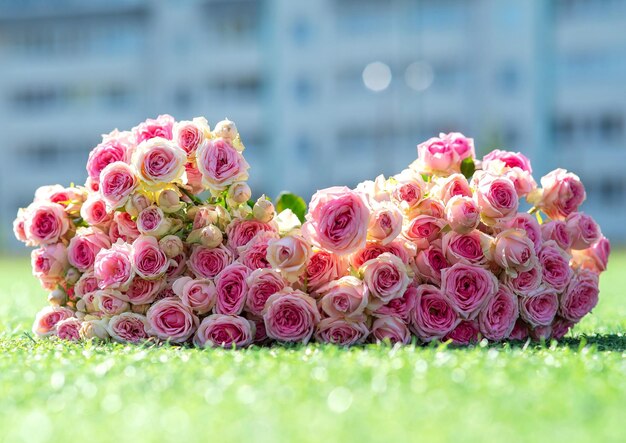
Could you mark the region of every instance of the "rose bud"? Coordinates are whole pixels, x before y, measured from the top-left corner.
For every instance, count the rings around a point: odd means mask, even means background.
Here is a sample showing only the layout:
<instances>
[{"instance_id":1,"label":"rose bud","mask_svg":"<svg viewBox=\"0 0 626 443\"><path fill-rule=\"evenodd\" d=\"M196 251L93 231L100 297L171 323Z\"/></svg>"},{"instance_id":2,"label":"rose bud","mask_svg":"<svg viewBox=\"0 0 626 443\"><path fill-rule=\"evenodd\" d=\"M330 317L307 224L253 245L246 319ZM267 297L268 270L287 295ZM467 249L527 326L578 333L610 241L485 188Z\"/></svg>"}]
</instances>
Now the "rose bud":
<instances>
[{"instance_id":1,"label":"rose bud","mask_svg":"<svg viewBox=\"0 0 626 443\"><path fill-rule=\"evenodd\" d=\"M246 204L242 204L234 208L231 207L232 216L236 218L245 219L250 218L248 217L252 215L252 207Z\"/></svg>"},{"instance_id":2,"label":"rose bud","mask_svg":"<svg viewBox=\"0 0 626 443\"><path fill-rule=\"evenodd\" d=\"M105 340L109 338L109 334L107 328L108 319L104 318L102 319L92 319L84 320L81 325L79 332L80 338L84 340L94 339L99 340Z\"/></svg>"},{"instance_id":3,"label":"rose bud","mask_svg":"<svg viewBox=\"0 0 626 443\"><path fill-rule=\"evenodd\" d=\"M255 203L253 207L253 217L257 220L266 223L270 222L274 218L275 214L275 208L272 202L267 199L265 195L262 195Z\"/></svg>"},{"instance_id":4,"label":"rose bud","mask_svg":"<svg viewBox=\"0 0 626 443\"><path fill-rule=\"evenodd\" d=\"M209 248L214 248L218 246L222 243L223 239L223 234L221 230L217 226L213 225L208 225L200 230L198 239L201 244Z\"/></svg>"},{"instance_id":5,"label":"rose bud","mask_svg":"<svg viewBox=\"0 0 626 443\"><path fill-rule=\"evenodd\" d=\"M81 274L77 269L73 268L69 268L65 276L65 282L70 285L74 285L78 281L81 276Z\"/></svg>"},{"instance_id":6,"label":"rose bud","mask_svg":"<svg viewBox=\"0 0 626 443\"><path fill-rule=\"evenodd\" d=\"M178 192L171 189L167 189L160 192L158 199L158 206L166 213L173 213L178 211L184 206L184 202L181 201Z\"/></svg>"},{"instance_id":7,"label":"rose bud","mask_svg":"<svg viewBox=\"0 0 626 443\"><path fill-rule=\"evenodd\" d=\"M172 258L178 256L183 252L184 248L183 242L180 238L175 235L168 235L159 240L159 246L168 258Z\"/></svg>"},{"instance_id":8,"label":"rose bud","mask_svg":"<svg viewBox=\"0 0 626 443\"><path fill-rule=\"evenodd\" d=\"M224 138L230 140L234 140L239 134L235 123L227 119L226 119L217 123L214 129L213 134L215 137L219 137Z\"/></svg>"},{"instance_id":9,"label":"rose bud","mask_svg":"<svg viewBox=\"0 0 626 443\"><path fill-rule=\"evenodd\" d=\"M67 300L67 295L63 290L59 289L54 289L48 296L48 301L51 305L60 306L64 304Z\"/></svg>"},{"instance_id":10,"label":"rose bud","mask_svg":"<svg viewBox=\"0 0 626 443\"><path fill-rule=\"evenodd\" d=\"M458 195L454 195L448 202L445 209L445 216L451 228L455 231L462 234L470 232L476 228L480 221L480 213L478 207L474 201L469 197Z\"/></svg>"},{"instance_id":11,"label":"rose bud","mask_svg":"<svg viewBox=\"0 0 626 443\"><path fill-rule=\"evenodd\" d=\"M251 190L249 186L246 182L234 182L228 189L226 198L229 206L236 206L245 203L250 199L252 194Z\"/></svg>"},{"instance_id":12,"label":"rose bud","mask_svg":"<svg viewBox=\"0 0 626 443\"><path fill-rule=\"evenodd\" d=\"M311 252L311 248L304 238L300 236L292 235L294 236L287 236L277 240L272 240L268 243L267 254L267 260L272 267L277 269L286 280L293 283L298 280L301 274L306 270L306 266Z\"/></svg>"},{"instance_id":13,"label":"rose bud","mask_svg":"<svg viewBox=\"0 0 626 443\"><path fill-rule=\"evenodd\" d=\"M162 209L156 206L151 206L151 207L144 209L139 215L137 219L137 228L141 234L156 237L161 237L168 233L172 228L172 219L166 217Z\"/></svg>"},{"instance_id":14,"label":"rose bud","mask_svg":"<svg viewBox=\"0 0 626 443\"><path fill-rule=\"evenodd\" d=\"M134 192L129 198L125 206L125 211L133 217L137 217L143 210L151 206L151 202L149 198L144 194L140 192Z\"/></svg>"}]
</instances>

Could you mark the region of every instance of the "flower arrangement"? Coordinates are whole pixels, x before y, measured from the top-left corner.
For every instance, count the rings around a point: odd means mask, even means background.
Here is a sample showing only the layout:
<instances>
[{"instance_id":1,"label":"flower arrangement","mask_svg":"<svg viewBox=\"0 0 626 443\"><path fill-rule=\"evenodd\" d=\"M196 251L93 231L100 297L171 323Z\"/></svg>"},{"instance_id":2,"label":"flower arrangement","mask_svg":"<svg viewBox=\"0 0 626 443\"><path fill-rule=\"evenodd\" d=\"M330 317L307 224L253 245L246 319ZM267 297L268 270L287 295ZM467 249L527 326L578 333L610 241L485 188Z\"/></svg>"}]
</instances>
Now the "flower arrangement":
<instances>
[{"instance_id":1,"label":"flower arrangement","mask_svg":"<svg viewBox=\"0 0 626 443\"><path fill-rule=\"evenodd\" d=\"M458 133L443 134L418 145L418 159L399 174L360 183L356 188L332 187L313 194L308 211L301 198L286 193L274 204L264 196L253 202L247 183L249 166L243 156L244 147L234 123L224 119L211 130L205 118L177 122L168 114L144 121L130 131L112 131L91 151L87 163L88 178L84 186L47 186L37 189L33 203L19 211L13 227L17 238L35 249L32 253L32 271L48 294L49 305L37 314L32 332L65 340L97 339L124 342L154 341L205 346L242 347L255 344L324 342L348 346L365 342L424 343L437 340L466 345L484 338L490 341L560 338L598 304L598 275L606 269L611 246L591 217L577 210L585 199L585 189L577 176L560 168L548 174L536 185L529 160L523 154L497 150L476 161L473 140ZM522 198L528 202L528 213L520 208Z\"/></svg>"}]
</instances>

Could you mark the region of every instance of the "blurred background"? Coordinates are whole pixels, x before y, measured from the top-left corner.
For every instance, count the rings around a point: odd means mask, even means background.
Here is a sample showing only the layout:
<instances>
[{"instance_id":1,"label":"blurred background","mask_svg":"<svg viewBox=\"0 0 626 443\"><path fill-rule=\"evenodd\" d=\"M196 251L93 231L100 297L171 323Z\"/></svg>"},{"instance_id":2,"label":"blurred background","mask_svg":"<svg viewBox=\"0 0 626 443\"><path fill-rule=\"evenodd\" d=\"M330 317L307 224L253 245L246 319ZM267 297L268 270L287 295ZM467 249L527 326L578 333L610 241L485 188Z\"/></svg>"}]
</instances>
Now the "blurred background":
<instances>
[{"instance_id":1,"label":"blurred background","mask_svg":"<svg viewBox=\"0 0 626 443\"><path fill-rule=\"evenodd\" d=\"M583 209L597 218L607 236L615 243L626 241L626 127L626 0L311 0L304 2L288 0L0 0L0 251L27 251L13 239L11 224L18 207L27 205L40 184L84 184L87 154L112 128L129 129L145 118L168 112L180 120L204 114L212 125L226 117L236 122L247 149L253 193L275 195L284 188L302 194L307 201L315 189L336 184L352 185L381 173L397 173L416 157L415 144L441 132L459 131L475 138L479 156L496 147L524 152L532 160L536 178L558 165L578 173L587 187L588 200Z\"/></svg>"}]
</instances>

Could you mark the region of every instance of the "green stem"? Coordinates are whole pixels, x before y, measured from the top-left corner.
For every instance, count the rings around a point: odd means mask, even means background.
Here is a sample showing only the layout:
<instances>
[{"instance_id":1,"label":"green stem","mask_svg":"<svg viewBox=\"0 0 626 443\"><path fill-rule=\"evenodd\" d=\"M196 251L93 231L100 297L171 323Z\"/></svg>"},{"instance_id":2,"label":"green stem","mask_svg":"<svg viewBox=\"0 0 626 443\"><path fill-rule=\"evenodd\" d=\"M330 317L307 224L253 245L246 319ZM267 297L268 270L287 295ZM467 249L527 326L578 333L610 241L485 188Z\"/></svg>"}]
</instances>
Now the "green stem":
<instances>
[{"instance_id":1,"label":"green stem","mask_svg":"<svg viewBox=\"0 0 626 443\"><path fill-rule=\"evenodd\" d=\"M191 200L193 204L198 205L204 205L204 203L201 199L196 196L192 194L184 188L178 185L178 189L186 196Z\"/></svg>"}]
</instances>

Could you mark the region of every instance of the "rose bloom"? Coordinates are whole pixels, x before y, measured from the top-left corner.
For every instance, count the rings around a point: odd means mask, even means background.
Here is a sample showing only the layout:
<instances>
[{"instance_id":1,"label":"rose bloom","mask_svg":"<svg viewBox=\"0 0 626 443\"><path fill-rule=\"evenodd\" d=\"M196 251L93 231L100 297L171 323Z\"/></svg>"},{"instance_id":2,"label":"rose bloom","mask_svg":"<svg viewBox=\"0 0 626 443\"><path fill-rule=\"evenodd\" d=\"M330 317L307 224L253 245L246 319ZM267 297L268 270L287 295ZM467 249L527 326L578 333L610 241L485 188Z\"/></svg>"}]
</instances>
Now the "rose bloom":
<instances>
[{"instance_id":1,"label":"rose bloom","mask_svg":"<svg viewBox=\"0 0 626 443\"><path fill-rule=\"evenodd\" d=\"M255 333L253 339L254 344L264 345L269 344L270 340L267 335L264 322L262 317L252 316L254 317L248 317L248 320L254 324L255 328Z\"/></svg>"},{"instance_id":2,"label":"rose bloom","mask_svg":"<svg viewBox=\"0 0 626 443\"><path fill-rule=\"evenodd\" d=\"M553 320L559 307L559 303L556 291L554 289L546 287L542 287L526 297L519 298L519 303L520 317L532 327L543 326L549 325Z\"/></svg>"},{"instance_id":3,"label":"rose bloom","mask_svg":"<svg viewBox=\"0 0 626 443\"><path fill-rule=\"evenodd\" d=\"M133 248L127 244L120 241L112 245L110 249L101 249L96 256L94 264L94 272L101 289L117 289L124 290L128 288L134 276L134 270L131 261L131 257L133 254Z\"/></svg>"},{"instance_id":4,"label":"rose bloom","mask_svg":"<svg viewBox=\"0 0 626 443\"><path fill-rule=\"evenodd\" d=\"M459 324L443 338L444 341L451 340L453 345L467 345L472 344L478 342L480 330L476 321L471 321L465 320L458 323Z\"/></svg>"},{"instance_id":5,"label":"rose bloom","mask_svg":"<svg viewBox=\"0 0 626 443\"><path fill-rule=\"evenodd\" d=\"M194 245L188 261L189 268L197 278L213 278L219 274L224 268L233 262L233 255L230 250L221 245L216 248L210 248L200 245Z\"/></svg>"},{"instance_id":6,"label":"rose bloom","mask_svg":"<svg viewBox=\"0 0 626 443\"><path fill-rule=\"evenodd\" d=\"M507 338L511 332L519 315L518 298L507 286L501 284L495 296L489 300L480 312L478 318L478 323L480 331L484 337L491 341L499 341Z\"/></svg>"},{"instance_id":7,"label":"rose bloom","mask_svg":"<svg viewBox=\"0 0 626 443\"><path fill-rule=\"evenodd\" d=\"M113 221L109 228L109 237L112 243L115 243L118 239L122 239L124 242L131 243L140 235L141 235L137 227L136 223L127 212L114 212Z\"/></svg>"},{"instance_id":8,"label":"rose bloom","mask_svg":"<svg viewBox=\"0 0 626 443\"><path fill-rule=\"evenodd\" d=\"M368 304L369 298L369 291L366 285L358 278L351 276L345 276L337 280L331 282L319 289L322 296L319 303L319 307L330 317L335 317L348 318L357 321L364 319L364 311Z\"/></svg>"},{"instance_id":9,"label":"rose bloom","mask_svg":"<svg viewBox=\"0 0 626 443\"><path fill-rule=\"evenodd\" d=\"M161 339L175 343L182 343L187 341L193 334L197 328L199 321L197 316L177 298L168 297L160 300L153 304L147 312L146 316L148 321L149 327L148 333Z\"/></svg>"},{"instance_id":10,"label":"rose bloom","mask_svg":"<svg viewBox=\"0 0 626 443\"><path fill-rule=\"evenodd\" d=\"M538 221L533 215L526 213L519 213L512 218L501 221L496 227L499 232L510 228L524 230L529 239L533 242L534 248L537 252L542 244L542 225L539 225Z\"/></svg>"},{"instance_id":11,"label":"rose bloom","mask_svg":"<svg viewBox=\"0 0 626 443\"><path fill-rule=\"evenodd\" d=\"M269 244L279 238L277 234L272 232L262 231L257 233L253 239L244 246L238 247L239 257L239 261L251 269L268 268L272 267L268 260L268 250Z\"/></svg>"},{"instance_id":12,"label":"rose bloom","mask_svg":"<svg viewBox=\"0 0 626 443\"><path fill-rule=\"evenodd\" d=\"M406 264L408 264L410 260L410 255L406 244L410 245L413 249L412 255L415 255L415 246L411 243L405 241L397 240L387 245L383 245L379 243L371 242L367 242L364 248L352 254L349 258L350 265L356 269L360 268L364 263L377 257L384 253L390 253L398 257Z\"/></svg>"},{"instance_id":13,"label":"rose bloom","mask_svg":"<svg viewBox=\"0 0 626 443\"><path fill-rule=\"evenodd\" d=\"M529 334L529 330L528 326L522 319L518 319L515 324L513 329L510 334L508 338L510 340L527 340Z\"/></svg>"},{"instance_id":14,"label":"rose bloom","mask_svg":"<svg viewBox=\"0 0 626 443\"><path fill-rule=\"evenodd\" d=\"M388 342L392 344L398 343L407 344L411 343L411 334L405 322L401 318L393 316L383 316L375 319L372 324L370 335L376 343Z\"/></svg>"},{"instance_id":15,"label":"rose bloom","mask_svg":"<svg viewBox=\"0 0 626 443\"><path fill-rule=\"evenodd\" d=\"M136 276L132 281L129 287L124 294L124 299L134 305L141 305L151 303L154 301L158 293L165 287L166 283L164 278L152 280L147 280Z\"/></svg>"},{"instance_id":16,"label":"rose bloom","mask_svg":"<svg viewBox=\"0 0 626 443\"><path fill-rule=\"evenodd\" d=\"M172 221L170 218L166 217L162 209L156 206L151 206L141 211L137 219L137 228L140 233L147 236L153 236L159 238L167 234L172 228Z\"/></svg>"},{"instance_id":17,"label":"rose bloom","mask_svg":"<svg viewBox=\"0 0 626 443\"><path fill-rule=\"evenodd\" d=\"M371 215L368 228L367 238L371 241L377 241L385 245L394 240L402 232L403 217L402 212L395 206L389 203L384 204L380 203L374 207Z\"/></svg>"},{"instance_id":18,"label":"rose bloom","mask_svg":"<svg viewBox=\"0 0 626 443\"><path fill-rule=\"evenodd\" d=\"M174 235L168 235L159 240L159 246L163 251L168 258L173 258L178 256L184 253L184 245L182 241L178 236Z\"/></svg>"},{"instance_id":19,"label":"rose bloom","mask_svg":"<svg viewBox=\"0 0 626 443\"><path fill-rule=\"evenodd\" d=\"M534 178L531 173L522 170L518 168L512 168L505 171L504 176L508 178L514 185L517 194L520 198L529 196L532 193L536 192L537 188L537 184Z\"/></svg>"},{"instance_id":20,"label":"rose bloom","mask_svg":"<svg viewBox=\"0 0 626 443\"><path fill-rule=\"evenodd\" d=\"M598 301L599 292L598 283L598 275L592 271L584 269L580 269L574 276L568 285L565 291L560 295L559 306L559 315L565 319L575 323L579 321L595 307Z\"/></svg>"},{"instance_id":21,"label":"rose bloom","mask_svg":"<svg viewBox=\"0 0 626 443\"><path fill-rule=\"evenodd\" d=\"M524 296L536 290L541 285L543 276L543 268L540 263L536 263L532 268L526 271L519 271L515 277L511 274L503 274L503 280L518 296Z\"/></svg>"},{"instance_id":22,"label":"rose bloom","mask_svg":"<svg viewBox=\"0 0 626 443\"><path fill-rule=\"evenodd\" d=\"M529 329L530 337L535 341L545 341L550 339L552 334L552 325L541 325L533 328Z\"/></svg>"},{"instance_id":23,"label":"rose bloom","mask_svg":"<svg viewBox=\"0 0 626 443\"><path fill-rule=\"evenodd\" d=\"M426 190L426 186L421 175L410 169L404 169L401 173L394 176L395 184L391 191L392 200L397 203L400 208L406 211L416 207L423 198Z\"/></svg>"},{"instance_id":24,"label":"rose bloom","mask_svg":"<svg viewBox=\"0 0 626 443\"><path fill-rule=\"evenodd\" d=\"M56 286L63 278L69 267L66 247L61 243L47 245L32 251L31 256L31 263L33 275L39 279L41 284L44 289L53 290Z\"/></svg>"},{"instance_id":25,"label":"rose bloom","mask_svg":"<svg viewBox=\"0 0 626 443\"><path fill-rule=\"evenodd\" d=\"M75 284L74 289L76 297L81 298L90 293L95 291L99 289L97 279L92 271L88 271L83 273L79 279Z\"/></svg>"},{"instance_id":26,"label":"rose bloom","mask_svg":"<svg viewBox=\"0 0 626 443\"><path fill-rule=\"evenodd\" d=\"M609 240L606 237L602 236L596 243L589 248L581 251L573 251L572 265L577 268L589 269L597 273L603 272L607 269L608 261L611 249Z\"/></svg>"},{"instance_id":27,"label":"rose bloom","mask_svg":"<svg viewBox=\"0 0 626 443\"><path fill-rule=\"evenodd\" d=\"M201 144L205 141L210 134L210 128L207 121L204 117L197 117L190 121L183 121L175 122L173 126L173 140L186 152L188 156L193 155Z\"/></svg>"},{"instance_id":28,"label":"rose bloom","mask_svg":"<svg viewBox=\"0 0 626 443\"><path fill-rule=\"evenodd\" d=\"M99 192L109 209L117 209L123 207L127 202L129 197L136 187L138 183L133 171L127 163L121 162L114 162L105 167L100 174L100 181Z\"/></svg>"},{"instance_id":29,"label":"rose bloom","mask_svg":"<svg viewBox=\"0 0 626 443\"><path fill-rule=\"evenodd\" d=\"M287 287L269 297L266 303L263 313L263 317L268 337L275 340L283 342L300 342L304 344L308 343L314 331L317 324L320 320L320 315L314 299L310 297L301 291L292 289Z\"/></svg>"},{"instance_id":30,"label":"rose bloom","mask_svg":"<svg viewBox=\"0 0 626 443\"><path fill-rule=\"evenodd\" d=\"M203 319L198 328L194 337L193 341L195 345L202 348L207 347L240 348L246 347L252 343L255 336L255 324L247 319L243 317L232 315L214 314Z\"/></svg>"},{"instance_id":31,"label":"rose bloom","mask_svg":"<svg viewBox=\"0 0 626 443\"><path fill-rule=\"evenodd\" d=\"M543 278L543 282L560 292L566 287L570 280L572 275L572 271L569 265L569 257L563 250L559 248L555 242L550 241L543 244L538 254L539 263L542 265Z\"/></svg>"},{"instance_id":32,"label":"rose bloom","mask_svg":"<svg viewBox=\"0 0 626 443\"><path fill-rule=\"evenodd\" d=\"M226 232L228 239L227 244L231 250L236 251L241 247L245 246L260 232L264 232L277 233L275 225L271 223L265 223L254 220L238 219L234 219L227 227Z\"/></svg>"},{"instance_id":33,"label":"rose bloom","mask_svg":"<svg viewBox=\"0 0 626 443\"><path fill-rule=\"evenodd\" d=\"M473 181L475 188L475 193L474 197L481 213L482 220L487 224L492 225L501 219L508 218L516 215L519 203L518 197L513 183L507 178L500 176L493 175L483 171L478 171L474 176Z\"/></svg>"},{"instance_id":34,"label":"rose bloom","mask_svg":"<svg viewBox=\"0 0 626 443\"><path fill-rule=\"evenodd\" d=\"M56 243L65 235L70 226L69 220L64 210L63 206L55 203L43 202L34 202L24 211L24 231L27 241L27 246L35 246Z\"/></svg>"},{"instance_id":35,"label":"rose bloom","mask_svg":"<svg viewBox=\"0 0 626 443\"><path fill-rule=\"evenodd\" d=\"M314 250L311 255L305 269L305 281L310 292L314 292L322 286L330 281L338 279L347 273L347 261L342 257L326 251L320 250Z\"/></svg>"},{"instance_id":36,"label":"rose bloom","mask_svg":"<svg viewBox=\"0 0 626 443\"><path fill-rule=\"evenodd\" d=\"M150 280L160 278L168 269L169 263L165 254L160 248L156 238L148 236L140 236L133 242L131 259L136 273L142 278Z\"/></svg>"},{"instance_id":37,"label":"rose bloom","mask_svg":"<svg viewBox=\"0 0 626 443\"><path fill-rule=\"evenodd\" d=\"M552 338L559 340L563 338L575 324L575 323L565 319L556 315L555 319L551 325L552 329Z\"/></svg>"},{"instance_id":38,"label":"rose bloom","mask_svg":"<svg viewBox=\"0 0 626 443\"><path fill-rule=\"evenodd\" d=\"M179 277L187 272L187 257L185 253L182 253L178 255L168 259L168 267L165 276L168 279L173 279Z\"/></svg>"},{"instance_id":39,"label":"rose bloom","mask_svg":"<svg viewBox=\"0 0 626 443\"><path fill-rule=\"evenodd\" d=\"M72 341L80 341L80 336L79 332L81 325L81 321L77 318L71 317L60 321L56 324L56 328L55 335L63 340Z\"/></svg>"},{"instance_id":40,"label":"rose bloom","mask_svg":"<svg viewBox=\"0 0 626 443\"><path fill-rule=\"evenodd\" d=\"M441 242L435 242L426 249L420 250L417 255L414 262L416 273L425 280L430 283L440 285L441 281L441 271L445 268L449 267L450 265L441 249Z\"/></svg>"},{"instance_id":41,"label":"rose bloom","mask_svg":"<svg viewBox=\"0 0 626 443\"><path fill-rule=\"evenodd\" d=\"M245 305L246 311L257 316L261 316L267 299L272 295L284 289L286 284L280 274L272 269L256 269L246 278L246 284L248 288Z\"/></svg>"},{"instance_id":42,"label":"rose bloom","mask_svg":"<svg viewBox=\"0 0 626 443\"><path fill-rule=\"evenodd\" d=\"M85 272L93 267L96 256L100 250L111 248L111 242L107 234L94 227L89 228L79 228L74 236L70 241L67 250L67 254L69 263L81 272Z\"/></svg>"},{"instance_id":43,"label":"rose bloom","mask_svg":"<svg viewBox=\"0 0 626 443\"><path fill-rule=\"evenodd\" d=\"M109 336L107 328L108 318L104 317L106 318L98 319L94 318L87 320L82 321L79 332L81 340L105 340L109 338Z\"/></svg>"},{"instance_id":44,"label":"rose bloom","mask_svg":"<svg viewBox=\"0 0 626 443\"><path fill-rule=\"evenodd\" d=\"M125 210L129 215L133 217L137 217L141 211L148 207L152 205L152 199L143 191L136 191L131 194L125 206Z\"/></svg>"},{"instance_id":45,"label":"rose bloom","mask_svg":"<svg viewBox=\"0 0 626 443\"><path fill-rule=\"evenodd\" d=\"M241 313L245 304L248 289L246 280L252 271L244 265L236 262L223 269L215 279L215 284L217 292L217 299L215 307L215 313L222 314L237 315Z\"/></svg>"},{"instance_id":46,"label":"rose bloom","mask_svg":"<svg viewBox=\"0 0 626 443\"><path fill-rule=\"evenodd\" d=\"M441 231L446 224L445 220L426 215L419 215L413 219L404 227L403 234L404 237L416 245L418 249L423 249L427 248L429 244L439 236Z\"/></svg>"},{"instance_id":47,"label":"rose bloom","mask_svg":"<svg viewBox=\"0 0 626 443\"><path fill-rule=\"evenodd\" d=\"M566 219L567 229L571 236L572 240L571 249L578 250L586 249L595 243L602 235L599 227L592 217L581 212L572 212Z\"/></svg>"},{"instance_id":48,"label":"rose bloom","mask_svg":"<svg viewBox=\"0 0 626 443\"><path fill-rule=\"evenodd\" d=\"M464 234L460 234L454 231L447 232L442 236L441 248L443 253L450 264L462 263L483 266L487 263L487 259L485 252L489 247L490 237L476 230Z\"/></svg>"},{"instance_id":49,"label":"rose bloom","mask_svg":"<svg viewBox=\"0 0 626 443\"><path fill-rule=\"evenodd\" d=\"M442 283L441 290L451 303L454 308L463 319L475 319L481 309L482 309L496 293L498 286L497 278L489 271L477 266L458 263L442 271Z\"/></svg>"},{"instance_id":50,"label":"rose bloom","mask_svg":"<svg viewBox=\"0 0 626 443\"><path fill-rule=\"evenodd\" d=\"M543 241L554 241L561 249L566 250L570 248L573 240L565 222L560 220L551 220L541 225L541 232Z\"/></svg>"},{"instance_id":51,"label":"rose bloom","mask_svg":"<svg viewBox=\"0 0 626 443\"><path fill-rule=\"evenodd\" d=\"M74 312L70 309L65 307L51 306L47 306L37 313L32 329L32 332L36 335L41 337L53 335L55 333L57 324L61 321L69 318L74 317Z\"/></svg>"},{"instance_id":52,"label":"rose bloom","mask_svg":"<svg viewBox=\"0 0 626 443\"><path fill-rule=\"evenodd\" d=\"M124 301L124 297L120 292L113 290L101 290L95 292L93 300L93 305L102 313L107 316L117 315L127 311L130 309L130 305Z\"/></svg>"},{"instance_id":53,"label":"rose bloom","mask_svg":"<svg viewBox=\"0 0 626 443\"><path fill-rule=\"evenodd\" d=\"M389 253L385 253L363 264L359 271L363 275L363 279L369 289L372 296L375 297L383 303L387 303L391 300L403 295L410 282L407 272L406 265L396 256Z\"/></svg>"},{"instance_id":54,"label":"rose bloom","mask_svg":"<svg viewBox=\"0 0 626 443\"><path fill-rule=\"evenodd\" d=\"M366 340L370 332L364 322L356 322L338 318L331 317L322 319L317 325L315 336L316 341L320 343L329 343L341 346L349 346L362 343Z\"/></svg>"},{"instance_id":55,"label":"rose bloom","mask_svg":"<svg viewBox=\"0 0 626 443\"><path fill-rule=\"evenodd\" d=\"M367 180L359 183L354 190L363 195L366 201L370 207L374 206L379 203L389 202L391 199L391 190L392 186L382 174L377 176L374 180Z\"/></svg>"},{"instance_id":56,"label":"rose bloom","mask_svg":"<svg viewBox=\"0 0 626 443\"><path fill-rule=\"evenodd\" d=\"M483 169L488 169L491 162L498 161L503 163L507 168L518 168L527 172L532 173L532 169L530 161L527 157L520 153L495 149L482 158Z\"/></svg>"},{"instance_id":57,"label":"rose bloom","mask_svg":"<svg viewBox=\"0 0 626 443\"><path fill-rule=\"evenodd\" d=\"M424 215L432 217L439 219L443 219L445 215L445 206L439 200L431 198L425 198L419 202L417 206L410 211L407 215L409 219L413 220L412 219L419 215Z\"/></svg>"},{"instance_id":58,"label":"rose bloom","mask_svg":"<svg viewBox=\"0 0 626 443\"><path fill-rule=\"evenodd\" d=\"M19 241L25 243L28 241L25 230L26 210L23 208L19 208L16 218L13 222L13 230L15 238Z\"/></svg>"},{"instance_id":59,"label":"rose bloom","mask_svg":"<svg viewBox=\"0 0 626 443\"><path fill-rule=\"evenodd\" d=\"M463 197L472 197L472 193L467 179L462 174L453 174L447 177L434 177L433 182L433 186L428 194L432 197L441 200L446 206L450 199L456 196Z\"/></svg>"},{"instance_id":60,"label":"rose bloom","mask_svg":"<svg viewBox=\"0 0 626 443\"><path fill-rule=\"evenodd\" d=\"M417 290L415 306L411 312L410 321L410 328L421 340L426 342L442 337L455 328L460 320L452 305L444 295L439 288L431 285L420 285Z\"/></svg>"},{"instance_id":61,"label":"rose bloom","mask_svg":"<svg viewBox=\"0 0 626 443\"><path fill-rule=\"evenodd\" d=\"M317 191L312 197L306 217L306 221L302 228L305 238L314 245L340 255L347 255L365 246L367 237L367 229L369 222L370 212L362 196L346 187L333 187Z\"/></svg>"},{"instance_id":62,"label":"rose bloom","mask_svg":"<svg viewBox=\"0 0 626 443\"><path fill-rule=\"evenodd\" d=\"M445 217L453 231L461 234L468 233L474 230L478 225L480 221L480 211L475 201L471 198L457 195L448 200L445 210Z\"/></svg>"},{"instance_id":63,"label":"rose bloom","mask_svg":"<svg viewBox=\"0 0 626 443\"><path fill-rule=\"evenodd\" d=\"M105 140L94 148L92 150L89 155L86 168L90 178L95 182L99 184L101 171L108 165L115 162L128 162L131 143L121 138L120 139L110 138L111 139Z\"/></svg>"},{"instance_id":64,"label":"rose bloom","mask_svg":"<svg viewBox=\"0 0 626 443\"><path fill-rule=\"evenodd\" d=\"M168 140L172 140L173 132L173 128L175 120L172 116L166 114L160 115L155 119L148 119L132 129L136 144L139 144L147 140L155 138L162 138Z\"/></svg>"},{"instance_id":65,"label":"rose bloom","mask_svg":"<svg viewBox=\"0 0 626 443\"><path fill-rule=\"evenodd\" d=\"M379 307L371 314L376 317L391 316L397 317L408 323L410 314L413 309L416 302L417 290L416 286L409 286L401 297L393 299L386 304Z\"/></svg>"},{"instance_id":66,"label":"rose bloom","mask_svg":"<svg viewBox=\"0 0 626 443\"><path fill-rule=\"evenodd\" d=\"M57 184L58 185L47 186L43 186L37 189L35 193L35 201L44 200L53 203L57 203L64 207L65 211L70 217L74 217L78 216L80 212L80 208L87 197L88 191L83 187L77 187L73 186L69 187L63 187Z\"/></svg>"},{"instance_id":67,"label":"rose bloom","mask_svg":"<svg viewBox=\"0 0 626 443\"><path fill-rule=\"evenodd\" d=\"M83 204L80 211L80 215L87 224L93 227L94 226L106 231L113 217L113 214L107 210L106 204L99 194L91 194Z\"/></svg>"},{"instance_id":68,"label":"rose bloom","mask_svg":"<svg viewBox=\"0 0 626 443\"><path fill-rule=\"evenodd\" d=\"M419 168L421 172L430 173L437 175L448 175L451 173L459 171L461 162L466 158L475 158L473 139L464 137L461 133L453 133L445 134L441 133L438 138L434 137L422 143L417 146Z\"/></svg>"},{"instance_id":69,"label":"rose bloom","mask_svg":"<svg viewBox=\"0 0 626 443\"><path fill-rule=\"evenodd\" d=\"M186 183L185 166L187 160L185 151L172 142L160 137L156 137L139 144L133 153L132 158L132 165L138 178L143 182L149 186L154 186L160 183Z\"/></svg>"},{"instance_id":70,"label":"rose bloom","mask_svg":"<svg viewBox=\"0 0 626 443\"><path fill-rule=\"evenodd\" d=\"M519 229L506 229L498 234L495 238L493 249L493 261L508 272L514 273L527 271L533 268L536 263L535 247L532 241L527 235L526 231Z\"/></svg>"},{"instance_id":71,"label":"rose bloom","mask_svg":"<svg viewBox=\"0 0 626 443\"><path fill-rule=\"evenodd\" d=\"M202 175L203 184L213 193L219 194L235 181L246 181L248 178L248 173L249 165L241 154L233 146L227 139L216 139L214 140L207 140L199 145L196 153L197 165L198 169Z\"/></svg>"},{"instance_id":72,"label":"rose bloom","mask_svg":"<svg viewBox=\"0 0 626 443\"><path fill-rule=\"evenodd\" d=\"M312 249L303 237L296 235L289 235L277 240L273 240L269 242L267 250L267 259L271 266L279 271L285 280L292 283L297 281L305 270Z\"/></svg>"},{"instance_id":73,"label":"rose bloom","mask_svg":"<svg viewBox=\"0 0 626 443\"><path fill-rule=\"evenodd\" d=\"M197 314L205 314L212 310L215 304L217 296L215 285L212 281L207 279L201 280L195 280L187 276L176 279L171 286L174 292L181 300L184 305L190 308Z\"/></svg>"},{"instance_id":74,"label":"rose bloom","mask_svg":"<svg viewBox=\"0 0 626 443\"><path fill-rule=\"evenodd\" d=\"M116 341L122 343L138 343L149 338L148 332L149 326L147 318L143 315L131 312L124 312L111 318L107 324L107 330L111 338Z\"/></svg>"},{"instance_id":75,"label":"rose bloom","mask_svg":"<svg viewBox=\"0 0 626 443\"><path fill-rule=\"evenodd\" d=\"M247 203L251 198L252 191L249 186L246 182L233 182L228 188L226 197L226 201L229 206L235 207L242 204Z\"/></svg>"},{"instance_id":76,"label":"rose bloom","mask_svg":"<svg viewBox=\"0 0 626 443\"><path fill-rule=\"evenodd\" d=\"M571 213L576 211L586 198L586 193L583 185L578 176L563 169L557 169L541 178L542 192L539 201L533 203L542 210L552 219L564 219Z\"/></svg>"}]
</instances>

